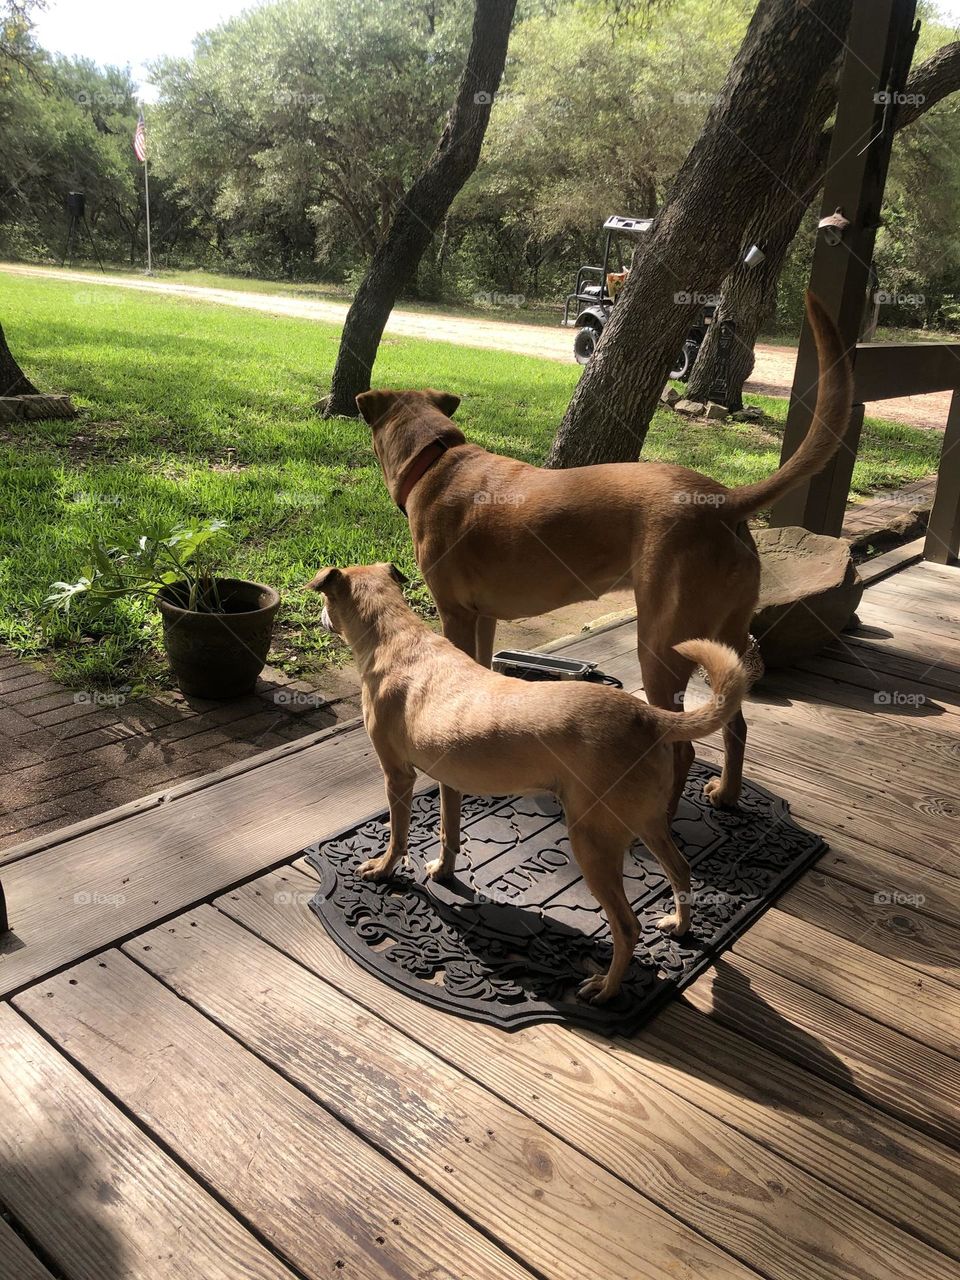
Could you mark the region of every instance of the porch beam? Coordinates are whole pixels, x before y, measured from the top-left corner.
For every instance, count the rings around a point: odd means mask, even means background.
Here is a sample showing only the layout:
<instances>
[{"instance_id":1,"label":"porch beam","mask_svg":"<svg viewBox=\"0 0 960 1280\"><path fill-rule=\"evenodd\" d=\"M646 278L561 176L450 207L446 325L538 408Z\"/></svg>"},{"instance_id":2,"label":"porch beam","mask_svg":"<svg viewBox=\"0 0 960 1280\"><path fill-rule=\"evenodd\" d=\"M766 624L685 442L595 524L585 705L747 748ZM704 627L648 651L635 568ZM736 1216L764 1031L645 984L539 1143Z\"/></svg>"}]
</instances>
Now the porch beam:
<instances>
[{"instance_id":1,"label":"porch beam","mask_svg":"<svg viewBox=\"0 0 960 1280\"><path fill-rule=\"evenodd\" d=\"M895 125L896 95L903 92L914 46L915 0L855 0L846 41L847 50L840 81L837 112L825 181L822 216L827 217L839 209L850 224L835 244L824 231L818 232L810 285L836 322L846 348L854 355L860 332ZM862 404L855 405L844 441L825 470L774 505L770 519L773 526L799 525L818 533L840 534L863 419ZM816 350L808 323L803 326L781 457L782 463L792 456L808 432L812 419L818 379Z\"/></svg>"}]
</instances>

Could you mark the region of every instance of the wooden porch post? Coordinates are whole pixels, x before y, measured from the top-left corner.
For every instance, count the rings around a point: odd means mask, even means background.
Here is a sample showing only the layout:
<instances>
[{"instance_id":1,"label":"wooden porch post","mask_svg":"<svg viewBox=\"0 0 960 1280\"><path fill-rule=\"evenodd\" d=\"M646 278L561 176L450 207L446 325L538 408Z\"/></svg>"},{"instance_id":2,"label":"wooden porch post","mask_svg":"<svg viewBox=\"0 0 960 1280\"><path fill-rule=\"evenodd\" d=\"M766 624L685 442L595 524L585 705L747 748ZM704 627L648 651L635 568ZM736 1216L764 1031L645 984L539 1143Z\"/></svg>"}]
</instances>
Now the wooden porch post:
<instances>
[{"instance_id":1,"label":"wooden porch post","mask_svg":"<svg viewBox=\"0 0 960 1280\"><path fill-rule=\"evenodd\" d=\"M954 390L943 440L936 489L924 546L924 558L942 564L957 560L960 555L960 390Z\"/></svg>"},{"instance_id":2,"label":"wooden porch post","mask_svg":"<svg viewBox=\"0 0 960 1280\"><path fill-rule=\"evenodd\" d=\"M855 0L848 33L822 206L823 218L840 211L850 223L836 244L821 229L815 247L810 285L834 318L852 357L861 325L894 130L897 96L904 90L916 36L912 30L916 0ZM840 534L863 420L863 404L855 405L844 441L828 468L773 506L771 521L774 526L799 525L817 533ZM784 462L795 452L810 427L817 383L817 360L811 332L804 322L780 462Z\"/></svg>"}]
</instances>

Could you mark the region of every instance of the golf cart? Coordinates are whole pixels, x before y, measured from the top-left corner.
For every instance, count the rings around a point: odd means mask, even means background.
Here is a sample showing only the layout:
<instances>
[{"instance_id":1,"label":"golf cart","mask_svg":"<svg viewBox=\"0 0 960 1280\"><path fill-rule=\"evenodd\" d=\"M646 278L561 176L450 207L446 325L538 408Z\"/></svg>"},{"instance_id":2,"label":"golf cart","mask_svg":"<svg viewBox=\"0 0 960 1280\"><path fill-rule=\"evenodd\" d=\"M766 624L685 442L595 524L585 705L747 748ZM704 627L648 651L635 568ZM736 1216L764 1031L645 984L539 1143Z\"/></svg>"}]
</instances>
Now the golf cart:
<instances>
[{"instance_id":1,"label":"golf cart","mask_svg":"<svg viewBox=\"0 0 960 1280\"><path fill-rule=\"evenodd\" d=\"M608 218L602 227L606 234L602 266L582 266L578 272L575 289L565 300L563 326L569 326L572 314L577 331L574 341L574 354L577 362L583 365L591 358L598 339L610 316L619 291L626 279L639 238L648 232L653 222L652 218L633 218L615 215ZM668 375L673 379L687 380L715 310L715 305L703 305L699 322L690 329L675 366ZM634 241L626 260L627 237Z\"/></svg>"}]
</instances>

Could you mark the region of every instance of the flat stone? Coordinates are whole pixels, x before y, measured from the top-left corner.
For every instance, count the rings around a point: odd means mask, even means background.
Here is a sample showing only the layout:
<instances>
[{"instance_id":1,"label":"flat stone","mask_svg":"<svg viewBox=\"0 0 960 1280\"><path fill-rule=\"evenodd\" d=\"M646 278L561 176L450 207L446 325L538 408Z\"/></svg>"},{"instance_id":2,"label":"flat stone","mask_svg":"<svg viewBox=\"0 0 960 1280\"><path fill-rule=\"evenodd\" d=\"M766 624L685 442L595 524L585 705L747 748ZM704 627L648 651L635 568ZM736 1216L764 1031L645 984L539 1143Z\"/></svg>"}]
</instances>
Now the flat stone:
<instances>
[{"instance_id":1,"label":"flat stone","mask_svg":"<svg viewBox=\"0 0 960 1280\"><path fill-rule=\"evenodd\" d=\"M676 404L681 399L680 395L675 388L667 384L661 393L660 398L662 402L672 406Z\"/></svg>"},{"instance_id":2,"label":"flat stone","mask_svg":"<svg viewBox=\"0 0 960 1280\"><path fill-rule=\"evenodd\" d=\"M754 531L761 563L760 601L750 629L758 641L764 661L768 667L786 666L817 652L847 627L860 602L864 588L845 539L830 537L792 526Z\"/></svg>"},{"instance_id":3,"label":"flat stone","mask_svg":"<svg viewBox=\"0 0 960 1280\"><path fill-rule=\"evenodd\" d=\"M705 411L705 417L709 420L726 420L730 415L729 410L723 405L713 402L708 402Z\"/></svg>"},{"instance_id":4,"label":"flat stone","mask_svg":"<svg viewBox=\"0 0 960 1280\"><path fill-rule=\"evenodd\" d=\"M26 420L37 420L67 418L75 418L77 411L67 395L25 395L18 398L20 402L23 416Z\"/></svg>"},{"instance_id":5,"label":"flat stone","mask_svg":"<svg viewBox=\"0 0 960 1280\"><path fill-rule=\"evenodd\" d=\"M673 407L677 412L687 416L701 416L704 412L707 406L702 402L694 401L686 399L682 399L674 403Z\"/></svg>"},{"instance_id":6,"label":"flat stone","mask_svg":"<svg viewBox=\"0 0 960 1280\"><path fill-rule=\"evenodd\" d=\"M761 420L763 416L763 412L759 407L753 406L747 406L731 414L733 421L744 422L757 421Z\"/></svg>"}]
</instances>

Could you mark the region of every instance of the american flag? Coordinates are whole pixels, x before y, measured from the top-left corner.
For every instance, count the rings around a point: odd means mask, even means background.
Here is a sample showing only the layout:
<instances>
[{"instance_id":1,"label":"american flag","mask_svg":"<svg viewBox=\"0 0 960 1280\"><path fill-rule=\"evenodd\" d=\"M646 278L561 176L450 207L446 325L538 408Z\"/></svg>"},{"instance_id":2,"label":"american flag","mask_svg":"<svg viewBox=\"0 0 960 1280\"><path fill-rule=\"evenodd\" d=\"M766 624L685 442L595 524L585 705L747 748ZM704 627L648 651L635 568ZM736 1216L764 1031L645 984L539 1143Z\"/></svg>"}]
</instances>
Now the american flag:
<instances>
[{"instance_id":1,"label":"american flag","mask_svg":"<svg viewBox=\"0 0 960 1280\"><path fill-rule=\"evenodd\" d=\"M141 110L139 117L135 133L133 139L133 148L137 157L140 162L145 162L147 154L145 122L143 114Z\"/></svg>"}]
</instances>

